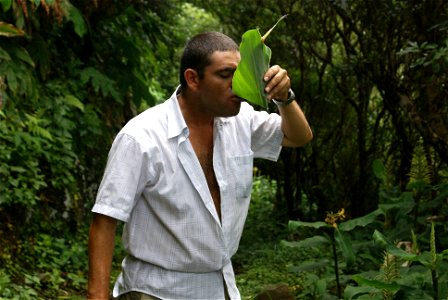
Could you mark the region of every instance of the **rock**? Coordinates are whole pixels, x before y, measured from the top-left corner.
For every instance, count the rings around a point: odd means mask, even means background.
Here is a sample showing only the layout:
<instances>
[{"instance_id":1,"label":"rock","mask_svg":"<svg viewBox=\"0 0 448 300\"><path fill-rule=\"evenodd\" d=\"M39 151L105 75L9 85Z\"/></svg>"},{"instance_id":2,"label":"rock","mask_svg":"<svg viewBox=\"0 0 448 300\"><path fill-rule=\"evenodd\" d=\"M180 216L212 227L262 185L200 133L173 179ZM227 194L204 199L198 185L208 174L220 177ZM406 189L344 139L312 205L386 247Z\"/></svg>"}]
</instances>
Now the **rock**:
<instances>
[{"instance_id":1,"label":"rock","mask_svg":"<svg viewBox=\"0 0 448 300\"><path fill-rule=\"evenodd\" d=\"M265 287L254 299L255 300L295 300L295 298L290 291L288 285L284 284L275 284L277 285L273 285Z\"/></svg>"}]
</instances>

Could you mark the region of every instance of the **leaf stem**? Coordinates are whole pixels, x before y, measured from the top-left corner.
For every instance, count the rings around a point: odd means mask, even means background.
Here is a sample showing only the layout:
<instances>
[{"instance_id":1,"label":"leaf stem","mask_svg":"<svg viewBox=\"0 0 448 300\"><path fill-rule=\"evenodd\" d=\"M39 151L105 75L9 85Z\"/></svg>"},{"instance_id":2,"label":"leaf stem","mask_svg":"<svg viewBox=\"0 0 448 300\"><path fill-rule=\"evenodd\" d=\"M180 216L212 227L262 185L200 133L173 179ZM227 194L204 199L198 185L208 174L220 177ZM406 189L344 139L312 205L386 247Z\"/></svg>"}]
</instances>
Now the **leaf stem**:
<instances>
[{"instance_id":1,"label":"leaf stem","mask_svg":"<svg viewBox=\"0 0 448 300\"><path fill-rule=\"evenodd\" d=\"M334 263L334 270L336 279L337 289L338 298L341 299L341 287L339 278L339 274L338 261L336 246L335 234L335 230L333 229L331 234L330 234L332 242L332 247Z\"/></svg>"},{"instance_id":2,"label":"leaf stem","mask_svg":"<svg viewBox=\"0 0 448 300\"><path fill-rule=\"evenodd\" d=\"M266 39L274 28L275 28L280 21L287 17L287 15L283 15L275 24L275 25L266 32L261 39L262 43L264 43Z\"/></svg>"}]
</instances>

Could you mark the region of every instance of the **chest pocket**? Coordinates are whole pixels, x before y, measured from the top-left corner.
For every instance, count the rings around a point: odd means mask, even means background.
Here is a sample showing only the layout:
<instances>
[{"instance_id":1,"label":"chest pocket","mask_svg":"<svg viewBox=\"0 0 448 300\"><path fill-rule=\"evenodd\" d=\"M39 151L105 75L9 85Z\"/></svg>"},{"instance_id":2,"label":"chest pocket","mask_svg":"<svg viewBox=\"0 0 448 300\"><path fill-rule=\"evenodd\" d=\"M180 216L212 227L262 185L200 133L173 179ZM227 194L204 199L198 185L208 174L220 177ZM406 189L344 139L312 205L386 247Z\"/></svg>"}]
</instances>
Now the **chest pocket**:
<instances>
[{"instance_id":1,"label":"chest pocket","mask_svg":"<svg viewBox=\"0 0 448 300\"><path fill-rule=\"evenodd\" d=\"M240 156L235 156L230 158L235 182L235 193L237 198L246 198L250 197L251 193L253 172L253 152L249 153L251 154Z\"/></svg>"}]
</instances>

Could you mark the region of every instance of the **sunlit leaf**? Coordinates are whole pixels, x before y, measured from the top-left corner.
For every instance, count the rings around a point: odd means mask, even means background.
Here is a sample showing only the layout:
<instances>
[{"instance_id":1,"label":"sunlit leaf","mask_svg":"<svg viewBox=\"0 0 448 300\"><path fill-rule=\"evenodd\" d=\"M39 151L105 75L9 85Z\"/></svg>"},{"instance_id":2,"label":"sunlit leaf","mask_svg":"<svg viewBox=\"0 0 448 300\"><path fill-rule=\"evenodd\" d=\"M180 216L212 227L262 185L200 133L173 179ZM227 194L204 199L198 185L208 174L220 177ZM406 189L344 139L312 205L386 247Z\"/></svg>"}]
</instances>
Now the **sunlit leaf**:
<instances>
[{"instance_id":1,"label":"sunlit leaf","mask_svg":"<svg viewBox=\"0 0 448 300\"><path fill-rule=\"evenodd\" d=\"M68 95L64 97L65 104L66 102L67 104L77 108L81 110L82 111L84 111L84 105L79 99L72 95Z\"/></svg>"},{"instance_id":2,"label":"sunlit leaf","mask_svg":"<svg viewBox=\"0 0 448 300\"><path fill-rule=\"evenodd\" d=\"M240 46L241 60L233 77L232 88L236 95L252 103L265 107L267 106L266 97L264 90L265 82L264 84L263 76L269 67L271 52L270 48L261 42L261 36L257 28L243 33L242 42Z\"/></svg>"},{"instance_id":3,"label":"sunlit leaf","mask_svg":"<svg viewBox=\"0 0 448 300\"><path fill-rule=\"evenodd\" d=\"M10 24L3 22L0 21L0 36L12 37L17 36L22 36L26 33L24 31Z\"/></svg>"},{"instance_id":4,"label":"sunlit leaf","mask_svg":"<svg viewBox=\"0 0 448 300\"><path fill-rule=\"evenodd\" d=\"M233 92L238 96L254 104L259 105L265 108L267 107L266 93L264 92L265 84L263 77L266 71L268 70L272 52L270 48L263 43L267 37L280 20L281 20L286 16L284 16L262 37L258 29L247 30L243 35L240 47L241 60L235 72L232 83Z\"/></svg>"}]
</instances>

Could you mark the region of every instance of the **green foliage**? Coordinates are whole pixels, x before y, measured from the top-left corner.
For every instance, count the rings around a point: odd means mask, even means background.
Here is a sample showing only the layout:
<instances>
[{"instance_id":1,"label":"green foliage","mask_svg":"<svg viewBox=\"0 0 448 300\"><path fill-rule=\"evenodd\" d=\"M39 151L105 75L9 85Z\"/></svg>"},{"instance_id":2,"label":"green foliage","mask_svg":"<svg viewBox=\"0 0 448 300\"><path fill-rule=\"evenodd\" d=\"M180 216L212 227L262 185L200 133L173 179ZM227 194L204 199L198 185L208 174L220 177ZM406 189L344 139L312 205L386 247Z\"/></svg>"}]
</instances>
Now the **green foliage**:
<instances>
[{"instance_id":1,"label":"green foliage","mask_svg":"<svg viewBox=\"0 0 448 300\"><path fill-rule=\"evenodd\" d=\"M24 121L20 119L16 118L8 120L3 113L1 113L0 132L0 139L3 143L0 143L0 155L2 163L0 167L0 205L6 205L14 203L21 204L25 206L34 205L39 200L38 191L47 185L38 164L38 160L42 152L42 144L49 142L43 136L36 136L28 132ZM34 130L39 132L38 127L36 124Z\"/></svg>"},{"instance_id":2,"label":"green foliage","mask_svg":"<svg viewBox=\"0 0 448 300\"><path fill-rule=\"evenodd\" d=\"M354 254L351 242L345 234L343 234L341 230L340 231L338 227L335 227L335 233L334 237L337 244L341 250L342 253L345 258L346 265L347 269L353 268L352 267L355 262L355 254Z\"/></svg>"},{"instance_id":3,"label":"green foliage","mask_svg":"<svg viewBox=\"0 0 448 300\"><path fill-rule=\"evenodd\" d=\"M428 233L427 218L418 218L415 223L409 221L419 207L419 214L431 213L430 206L418 206L413 195L425 194L425 190L437 190L439 194L432 200L428 200L428 204L441 197L447 197L444 188L433 187L428 184L408 185L413 189L413 193L405 192L397 195L397 190L388 183L387 168L378 160L373 166L376 176L384 182L380 188L381 202L376 210L364 216L339 223L329 222L329 220L337 221L336 215L344 215L341 213L328 215L326 222L312 222L290 221L290 230L303 237L301 241L283 241L282 245L296 249L314 248L326 254L327 260L318 259L302 262L290 270L301 276L305 274L326 271L318 278L326 280L327 291L334 289L334 283L328 274L331 269L329 245L337 245L340 255L333 253L333 267L336 277L336 284L340 283L344 288L344 299L418 299L442 299L448 296L448 291L444 288L448 282L446 276L440 276L447 271L446 250L437 252L437 248L448 249L448 243L444 240L437 241L435 231L436 225L432 222ZM423 181L427 173L418 171L425 169L418 162L412 167L413 181ZM443 222L437 225L443 233L447 228ZM420 235L414 234L413 227L423 231ZM373 239L368 236L373 231ZM313 291L303 292L311 295ZM350 273L350 278L344 277ZM382 266L376 271L378 265ZM316 285L310 289L315 290ZM379 254L384 251L384 255Z\"/></svg>"},{"instance_id":4,"label":"green foliage","mask_svg":"<svg viewBox=\"0 0 448 300\"><path fill-rule=\"evenodd\" d=\"M436 75L446 76L442 73L448 68L448 39L446 39L442 45L439 45L434 43L430 43L426 41L421 43L410 41L407 46L402 49L398 52L398 55L408 56L412 57L412 62L410 65L411 68L415 69L427 67L431 67L434 72L434 78L431 79L436 79L435 76ZM448 23L437 24L433 29L437 28L442 31L446 30L448 27Z\"/></svg>"},{"instance_id":5,"label":"green foliage","mask_svg":"<svg viewBox=\"0 0 448 300\"><path fill-rule=\"evenodd\" d=\"M184 30L178 30L174 32L178 41L179 39L179 46L185 43L187 39L199 33L207 31L222 31L222 26L220 22L209 12L204 9L187 2L180 4L179 10L183 13L181 13L176 16L176 28L181 28Z\"/></svg>"},{"instance_id":6,"label":"green foliage","mask_svg":"<svg viewBox=\"0 0 448 300\"><path fill-rule=\"evenodd\" d=\"M384 299L393 299L395 294L399 294L406 299L413 299L421 297L431 299L437 299L444 298L448 296L446 289L439 292L439 286L446 286L446 278L443 283L439 282L437 272L445 273L448 266L447 262L442 262L446 258L443 253L437 254L435 246L434 224L431 224L431 231L430 252L414 253L405 251L392 244L379 232L375 230L374 237L375 241L387 249L384 256L384 260L380 274L379 279L375 280L368 279L360 275L356 275L352 278L361 286L367 286L375 288L382 292ZM351 288L350 293L357 289ZM408 262L419 263L412 265ZM428 268L425 271L423 267ZM354 297L350 299L359 299Z\"/></svg>"},{"instance_id":7,"label":"green foliage","mask_svg":"<svg viewBox=\"0 0 448 300\"><path fill-rule=\"evenodd\" d=\"M91 67L89 67L81 71L80 77L82 85L87 85L85 84L90 83L93 89L96 94L100 94L104 97L110 96L115 102L121 103L122 101L119 93L115 87L116 86L116 82L106 76L96 69Z\"/></svg>"},{"instance_id":8,"label":"green foliage","mask_svg":"<svg viewBox=\"0 0 448 300\"><path fill-rule=\"evenodd\" d=\"M167 98L178 83L177 62L175 58L187 37L184 31L178 30L178 24L190 24L189 33L220 25L210 14L194 6L168 1L149 6L144 1L117 1L104 6L100 3L72 1L11 1L1 1L0 21L0 220L0 238L2 242L0 249L0 299L30 299L83 298L86 282L86 232L90 213L112 139L125 122L141 111ZM114 272L118 270L124 251L119 247Z\"/></svg>"},{"instance_id":9,"label":"green foliage","mask_svg":"<svg viewBox=\"0 0 448 300\"><path fill-rule=\"evenodd\" d=\"M256 173L253 182L250 206L244 232L241 243L244 245L247 244L251 245L255 243L263 243L267 241L267 238L276 237L281 229L279 224L274 221L278 218L280 213L276 207L275 199L276 199L277 182L265 176Z\"/></svg>"},{"instance_id":10,"label":"green foliage","mask_svg":"<svg viewBox=\"0 0 448 300\"><path fill-rule=\"evenodd\" d=\"M292 155L282 155L283 168L279 171L273 168L270 175L293 179L285 191L291 216L299 216L303 221L321 220L326 211L334 210L342 206L353 216L359 217L376 209L379 201L377 183L371 165L375 158L381 158L391 172L391 186L404 191L409 179L409 172L414 153L414 148L422 137L428 165L432 168L432 184L444 181L437 175L447 170L448 158L448 146L446 137L448 108L447 104L446 13L448 4L443 1L416 2L390 1L373 2L359 1L252 1L248 2L222 1L215 3L196 0L220 17L235 39L240 38L240 32L259 26L262 33L281 15L288 14L288 20L277 33L269 38L269 45L273 52L272 63L279 64L287 70L302 109L306 114L315 133L312 144L303 149L291 151ZM308 203L316 207L317 213L312 215L303 212L302 207ZM306 194L306 198L297 195Z\"/></svg>"},{"instance_id":11,"label":"green foliage","mask_svg":"<svg viewBox=\"0 0 448 300\"><path fill-rule=\"evenodd\" d=\"M68 1L62 1L61 4L61 8L65 15L68 22L72 22L73 24L74 30L76 34L80 37L83 37L87 32L87 26L84 20L84 18L82 14L78 8L77 8Z\"/></svg>"},{"instance_id":12,"label":"green foliage","mask_svg":"<svg viewBox=\"0 0 448 300\"><path fill-rule=\"evenodd\" d=\"M387 297L403 299L430 299L438 288L440 299L447 296L447 227L446 223L448 187L446 130L447 100L447 80L446 1L399 2L327 1L193 1L186 3L175 1L111 1L106 4L97 1L23 1L5 0L0 3L0 223L0 299L36 299L75 298L84 292L86 273L86 227L111 140L123 124L137 113L165 99L178 84L178 57L187 38L200 31L223 30L237 39L246 28L269 28L279 15L290 14L281 31L270 37L269 44L274 53L273 62L287 68L296 92L315 132L315 139L310 147L283 153L284 166L269 169L270 177L257 178L254 183L254 196L240 251L235 258L238 282L244 297L252 297L265 285L286 281L299 299L321 299L334 297L336 293L334 253L330 246L335 244L340 284L347 299L383 298L386 285L400 286L399 290L392 289ZM338 241L332 241L334 230L321 221L325 213L343 206L355 218L338 223ZM280 195L286 195L291 216L301 215L296 229L288 235L284 230ZM371 240L374 231L383 234L387 247ZM411 251L395 247L401 241L412 241ZM118 272L123 250L118 249L113 273ZM387 256L396 258L385 265L384 249L388 249ZM290 180L289 190L284 189L283 178ZM399 271L397 277L392 276L394 267ZM428 225L428 220L434 223L434 231ZM278 246L278 239L288 240Z\"/></svg>"},{"instance_id":13,"label":"green foliage","mask_svg":"<svg viewBox=\"0 0 448 300\"><path fill-rule=\"evenodd\" d=\"M87 261L86 244L87 242L85 234L81 235L75 240L68 240L64 238L58 238L45 234L41 234L28 240L21 244L16 254L24 257L33 268L31 271L24 271L14 264L5 264L6 268L0 268L0 298L5 299L54 299L68 295L73 293L73 290L83 290L86 284L86 275ZM70 270L78 270L76 273Z\"/></svg>"},{"instance_id":14,"label":"green foliage","mask_svg":"<svg viewBox=\"0 0 448 300\"><path fill-rule=\"evenodd\" d=\"M277 182L265 176L261 175L257 172L254 178L250 208L238 252L232 259L236 275L237 284L243 299L252 299L265 287L281 283L286 283L294 294L304 283L303 278L293 277L286 271L296 261L312 254L305 248L302 252L292 252L287 248L278 245L281 237L286 235L285 227L278 221L283 209L276 206L276 198Z\"/></svg>"}]
</instances>

